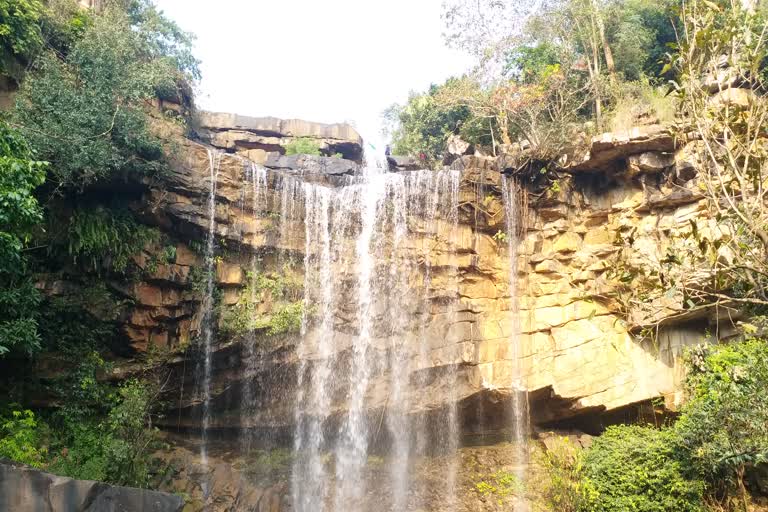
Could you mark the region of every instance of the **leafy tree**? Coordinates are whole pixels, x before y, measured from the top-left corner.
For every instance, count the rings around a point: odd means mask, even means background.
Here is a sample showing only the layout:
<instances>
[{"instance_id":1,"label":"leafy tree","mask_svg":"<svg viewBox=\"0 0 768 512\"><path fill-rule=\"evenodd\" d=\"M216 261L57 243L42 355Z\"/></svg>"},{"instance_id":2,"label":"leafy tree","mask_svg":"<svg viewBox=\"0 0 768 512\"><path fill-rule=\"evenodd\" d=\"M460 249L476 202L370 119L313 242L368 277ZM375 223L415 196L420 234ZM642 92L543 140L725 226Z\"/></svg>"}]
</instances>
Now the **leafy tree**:
<instances>
[{"instance_id":1,"label":"leafy tree","mask_svg":"<svg viewBox=\"0 0 768 512\"><path fill-rule=\"evenodd\" d=\"M21 87L14 116L16 123L40 156L54 163L51 181L61 188L83 188L96 181L127 174L152 175L165 169L163 146L160 139L150 132L145 111L146 102L159 94L185 96L183 84L198 78L197 64L190 52L190 38L171 22L161 16L151 3L143 0L121 1L113 0L82 29L82 37L74 42L67 55L50 50L41 56Z\"/></svg>"},{"instance_id":2,"label":"leafy tree","mask_svg":"<svg viewBox=\"0 0 768 512\"><path fill-rule=\"evenodd\" d=\"M39 21L43 12L43 6L40 0L0 0L0 75L9 75L14 78L18 79L22 73L25 65L33 54L39 50L43 43Z\"/></svg>"},{"instance_id":3,"label":"leafy tree","mask_svg":"<svg viewBox=\"0 0 768 512\"><path fill-rule=\"evenodd\" d=\"M506 72L515 80L527 84L537 83L547 73L555 66L562 65L560 50L556 45L549 41L544 41L529 45L523 45L513 48L507 56Z\"/></svg>"},{"instance_id":4,"label":"leafy tree","mask_svg":"<svg viewBox=\"0 0 768 512\"><path fill-rule=\"evenodd\" d=\"M606 32L613 49L617 72L621 73L627 80L638 80L644 75L652 78L659 77L670 50L670 45L676 42L675 26L678 15L676 11L679 7L677 0L656 0L651 2L643 0L617 0L606 5Z\"/></svg>"},{"instance_id":5,"label":"leafy tree","mask_svg":"<svg viewBox=\"0 0 768 512\"><path fill-rule=\"evenodd\" d=\"M93 24L93 11L89 9L83 9L76 0L47 0L46 8L40 21L40 27L45 46L53 50L62 56L67 56L77 41L81 40L87 28Z\"/></svg>"},{"instance_id":6,"label":"leafy tree","mask_svg":"<svg viewBox=\"0 0 768 512\"><path fill-rule=\"evenodd\" d=\"M47 164L36 160L22 137L0 121L0 357L12 350L31 353L40 347L35 310L40 300L39 295L25 274L25 262L22 251L30 239L35 225L42 220L42 212L33 193L44 181Z\"/></svg>"},{"instance_id":7,"label":"leafy tree","mask_svg":"<svg viewBox=\"0 0 768 512\"><path fill-rule=\"evenodd\" d=\"M392 136L394 154L409 155L418 155L423 153L429 161L438 161L442 159L450 135L458 135L468 142L480 145L490 144L492 124L474 115L467 105L451 105L441 102L440 98L446 90L456 87L463 79L451 78L441 85L432 85L426 93L410 95L408 102L405 106L392 105L384 115L395 127Z\"/></svg>"},{"instance_id":8,"label":"leafy tree","mask_svg":"<svg viewBox=\"0 0 768 512\"><path fill-rule=\"evenodd\" d=\"M768 203L765 198L768 179L768 139L765 128L768 111L767 83L764 76L768 53L768 43L765 36L768 18L764 9L752 9L749 2L721 0L694 0L686 3L681 22L683 28L676 55L670 64L678 76L675 92L680 101L681 118L678 137L697 142L689 146L692 161L698 161L699 188L708 200L711 216L717 219L719 229L728 235L714 241L697 235L701 254L698 264L705 278L682 283L693 305L704 306L727 300L765 309L768 305Z\"/></svg>"},{"instance_id":9,"label":"leafy tree","mask_svg":"<svg viewBox=\"0 0 768 512\"><path fill-rule=\"evenodd\" d=\"M640 512L667 512L672 510L683 512L702 512L704 485L702 481L689 478L676 450L677 442L675 432L669 429L658 430L650 427L634 426L612 426L596 439L584 457L584 474L597 497L596 502L588 509L594 512L608 512L628 510Z\"/></svg>"},{"instance_id":10,"label":"leafy tree","mask_svg":"<svg viewBox=\"0 0 768 512\"><path fill-rule=\"evenodd\" d=\"M689 372L686 384L688 400L677 423L673 426L690 455L690 459L700 474L706 478L715 494L722 494L722 490L737 489L747 510L747 493L744 483L745 473L761 466L765 467L768 460L768 404L764 396L768 387L768 344L763 340L751 339L744 342L705 348L701 347L689 354Z\"/></svg>"}]
</instances>

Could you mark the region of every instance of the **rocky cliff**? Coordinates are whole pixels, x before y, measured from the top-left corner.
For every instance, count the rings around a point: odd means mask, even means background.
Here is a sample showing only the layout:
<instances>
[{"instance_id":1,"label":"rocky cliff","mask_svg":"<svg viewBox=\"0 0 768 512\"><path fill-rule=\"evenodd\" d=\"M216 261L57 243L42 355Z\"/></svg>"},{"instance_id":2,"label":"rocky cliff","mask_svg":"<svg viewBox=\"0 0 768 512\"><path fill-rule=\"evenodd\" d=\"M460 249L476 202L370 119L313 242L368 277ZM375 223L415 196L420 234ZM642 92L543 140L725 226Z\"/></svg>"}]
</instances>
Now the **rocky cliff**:
<instances>
[{"instance_id":1,"label":"rocky cliff","mask_svg":"<svg viewBox=\"0 0 768 512\"><path fill-rule=\"evenodd\" d=\"M616 268L656 268L691 228L692 218L708 223L704 204L696 188L695 169L663 127L647 127L622 136L608 134L594 141L591 152L566 166L557 185L529 198L518 253L517 271L522 374L530 396L534 425L623 408L662 396L674 408L681 377L680 357L685 346L701 342L704 331L713 332L712 324L727 332L723 319L729 311L686 313L682 295L646 298L655 316L644 318L642 304L630 310L621 295L626 284ZM489 424L499 424L493 408L511 388L515 370L510 357L510 324L509 257L507 244L499 234L505 232L501 174L514 171L503 159L464 157L452 165L460 171L458 224L451 240L434 244L434 233L419 229L410 244L411 257L432 260L427 303L435 305L424 322L429 350L423 370L438 374L441 367L458 367L454 396L462 405L467 430L477 422L476 407L485 410ZM278 272L302 286L305 241L304 203L292 202L280 177L288 175L333 186L358 170L355 161L328 157L287 157L265 151L282 147L292 136L310 137L359 159L360 137L349 127L206 114L202 118L202 139L227 151L221 158L216 187L215 234L223 249L216 259L216 279L223 309L236 306L246 286L254 254L260 259L262 273ZM131 347L141 353L156 346L175 354L167 361L178 374L171 380L179 387L194 388L194 376L179 349L187 347L199 335L201 294L194 281L204 262L198 249L210 222L206 204L211 188L210 145L175 136L178 145L172 173L159 182L144 182L144 193L130 204L142 219L175 237L174 261L157 262L152 247L134 260L146 277L130 284L111 282L111 286L134 301L116 316ZM262 413L265 428L288 428L293 420L290 401L285 399L296 379L296 332L272 336L260 331L258 381L263 392ZM217 428L235 428L240 416L236 409L240 378L244 375L241 338L222 333L217 340L214 379ZM255 212L250 157L256 150L265 170L262 207ZM189 397L174 405L183 411L181 424L195 426L195 394L171 390L169 395ZM412 412L440 409L440 393L425 393L411 401ZM372 385L366 404L376 410L386 402L386 369L380 373L381 386ZM49 294L65 293L66 282L42 283ZM456 291L445 295L450 272L456 274ZM424 268L412 269L412 285L423 280ZM271 305L267 299L258 308L269 317ZM295 264L289 269L281 258L287 253ZM118 374L131 371L131 363L118 367ZM337 319L337 330L344 331L343 319ZM455 314L445 315L449 302ZM447 383L429 379L438 388Z\"/></svg>"},{"instance_id":2,"label":"rocky cliff","mask_svg":"<svg viewBox=\"0 0 768 512\"><path fill-rule=\"evenodd\" d=\"M203 415L216 440L238 439L270 451L289 445L302 418L318 413L329 426L348 415L350 384L334 374L350 373L358 356L355 333L366 330L375 359L366 362L359 415L375 428L374 448L407 424L426 426L436 446L455 434L469 442L474 436L509 430L516 393L524 387L533 427L574 424L589 431L617 419L636 419L660 396L671 410L679 400L683 349L703 341L705 333L726 337L735 318L729 309L692 308L683 291L659 285L682 276L663 262L690 243L692 229L714 241L720 235L697 188L696 164L663 126L652 126L596 138L587 152L565 156L557 174L542 185L542 173L523 170L509 157L462 156L443 172L419 171L405 165L381 180L376 210L366 222L366 197L357 184L362 156L361 138L350 126L202 113L192 137L183 137L178 125L156 122L172 148L172 171L161 179L144 179L125 188L130 208L145 223L162 230L163 238L132 259L139 272L129 281L113 275L105 279L110 294L126 299L108 311L86 304L95 315L113 320L124 344L110 378L121 379L151 367L164 373L166 414L160 421L181 447L180 432L199 430ZM209 389L203 394L200 384L201 339L204 328L205 279L213 271L215 319ZM231 490L226 492L257 501L283 503L288 488L279 479L256 491ZM51 297L82 293L76 278L58 275L41 279L39 286ZM285 147L298 138L310 138L322 152L320 156L286 155ZM462 458L492 457L512 466L519 463L514 453L464 451ZM367 303L360 303L361 272L368 272L376 285ZM361 253L360 238L370 222L369 260L344 256ZM310 396L297 384L307 377L324 393ZM459 484L471 490L474 478L460 465ZM193 467L194 452L178 448L183 467ZM430 480L433 470L427 465L415 472ZM232 441L220 441L224 461ZM206 256L205 241L211 239L215 251ZM302 406L321 400L323 409ZM332 283L332 299L323 295Z\"/></svg>"}]
</instances>

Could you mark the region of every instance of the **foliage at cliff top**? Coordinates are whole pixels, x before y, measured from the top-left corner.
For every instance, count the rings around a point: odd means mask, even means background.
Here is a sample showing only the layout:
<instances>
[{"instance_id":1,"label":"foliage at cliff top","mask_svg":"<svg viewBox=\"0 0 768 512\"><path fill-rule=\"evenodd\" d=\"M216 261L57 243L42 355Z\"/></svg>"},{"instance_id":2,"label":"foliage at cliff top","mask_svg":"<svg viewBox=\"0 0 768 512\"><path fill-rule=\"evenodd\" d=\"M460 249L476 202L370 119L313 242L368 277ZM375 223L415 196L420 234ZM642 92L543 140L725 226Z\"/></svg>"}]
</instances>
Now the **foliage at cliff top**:
<instances>
[{"instance_id":1,"label":"foliage at cliff top","mask_svg":"<svg viewBox=\"0 0 768 512\"><path fill-rule=\"evenodd\" d=\"M657 83L663 81L666 71L662 67L675 36L677 2L673 0L558 0L551 2L482 1L452 0L445 4L446 39L449 44L471 52L478 58L477 68L465 76L451 79L423 94L413 94L405 106L392 106L385 114L394 124L393 141L397 153L443 155L449 135L457 135L495 155L497 151L510 151L512 143L530 149L532 158L552 159L580 136L607 129L622 111L632 109L634 117L657 117L659 101L642 101L654 92Z\"/></svg>"},{"instance_id":2,"label":"foliage at cliff top","mask_svg":"<svg viewBox=\"0 0 768 512\"><path fill-rule=\"evenodd\" d=\"M36 56L34 65L23 82L12 119L41 158L52 162L50 184L61 189L81 189L97 181L125 174L152 175L165 169L163 144L149 131L146 110L149 101L158 96L184 98L187 85L199 77L197 63L190 51L190 37L161 15L150 2L143 0L110 0L101 12L92 14L87 23L74 23L83 30L58 35L69 46L63 50L50 48Z\"/></svg>"},{"instance_id":3,"label":"foliage at cliff top","mask_svg":"<svg viewBox=\"0 0 768 512\"><path fill-rule=\"evenodd\" d=\"M39 21L43 12L43 6L41 0L0 0L0 75L7 75L17 78L22 74L24 66L30 57L42 47L43 41L39 25Z\"/></svg>"},{"instance_id":4,"label":"foliage at cliff top","mask_svg":"<svg viewBox=\"0 0 768 512\"><path fill-rule=\"evenodd\" d=\"M285 146L286 155L293 155L302 154L320 156L321 154L319 142L309 137L300 137L292 140Z\"/></svg>"}]
</instances>

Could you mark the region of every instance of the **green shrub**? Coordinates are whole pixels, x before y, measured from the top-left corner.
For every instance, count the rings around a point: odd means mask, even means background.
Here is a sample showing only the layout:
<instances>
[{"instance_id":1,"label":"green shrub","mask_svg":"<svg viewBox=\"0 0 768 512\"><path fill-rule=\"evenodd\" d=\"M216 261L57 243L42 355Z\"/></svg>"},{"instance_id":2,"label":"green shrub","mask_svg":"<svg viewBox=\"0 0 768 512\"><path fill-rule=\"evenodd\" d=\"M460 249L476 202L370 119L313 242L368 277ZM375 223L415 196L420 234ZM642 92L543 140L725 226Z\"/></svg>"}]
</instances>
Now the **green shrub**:
<instances>
[{"instance_id":1,"label":"green shrub","mask_svg":"<svg viewBox=\"0 0 768 512\"><path fill-rule=\"evenodd\" d=\"M43 3L39 0L0 0L0 75L9 75L18 79L22 75L24 65L32 55L42 47L43 41L39 25L39 20L43 12Z\"/></svg>"},{"instance_id":2,"label":"green shrub","mask_svg":"<svg viewBox=\"0 0 768 512\"><path fill-rule=\"evenodd\" d=\"M529 486L529 493L535 502L543 505L545 509L560 512L575 512L591 510L596 498L596 493L589 481L584 478L584 451L573 443L566 437L560 437L547 444L547 448L534 458L532 481Z\"/></svg>"},{"instance_id":3,"label":"green shrub","mask_svg":"<svg viewBox=\"0 0 768 512\"><path fill-rule=\"evenodd\" d=\"M297 137L285 145L286 155L293 155L302 154L319 156L321 155L319 143L316 140L309 137Z\"/></svg>"},{"instance_id":4,"label":"green shrub","mask_svg":"<svg viewBox=\"0 0 768 512\"><path fill-rule=\"evenodd\" d=\"M584 457L584 475L596 494L596 501L591 510L598 512L632 511L643 512L701 512L704 486L702 481L687 477L685 468L677 449L679 441L671 429L658 430L653 428L633 425L633 426L610 426L601 436L597 437Z\"/></svg>"},{"instance_id":5,"label":"green shrub","mask_svg":"<svg viewBox=\"0 0 768 512\"><path fill-rule=\"evenodd\" d=\"M474 483L475 491L481 496L494 499L498 505L502 505L514 496L522 493L523 489L523 485L519 478L510 471L499 470L494 473Z\"/></svg>"},{"instance_id":6,"label":"green shrub","mask_svg":"<svg viewBox=\"0 0 768 512\"><path fill-rule=\"evenodd\" d=\"M745 473L761 466L765 468L768 457L768 403L765 396L768 389L768 343L759 339L750 339L743 342L696 349L688 355L690 369L686 384L688 399L674 428L688 452L693 465L702 476L706 478L715 494L734 490L743 496L745 492L743 482Z\"/></svg>"},{"instance_id":7,"label":"green shrub","mask_svg":"<svg viewBox=\"0 0 768 512\"><path fill-rule=\"evenodd\" d=\"M106 404L110 406L106 415L95 414L90 415L82 409L65 408L58 416L62 430L57 442L58 454L52 461L48 469L54 473L80 479L88 479L123 485L145 488L149 485L154 461L152 454L159 446L157 431L148 425L152 397L146 384L133 380L124 384L116 394L108 394ZM87 388L94 383L84 383Z\"/></svg>"},{"instance_id":8,"label":"green shrub","mask_svg":"<svg viewBox=\"0 0 768 512\"><path fill-rule=\"evenodd\" d=\"M37 331L37 308L41 297L26 274L26 260L23 254L35 227L42 219L42 212L34 193L36 188L43 183L47 164L36 160L23 137L0 121L0 356L13 351L30 355L39 348L39 337Z\"/></svg>"},{"instance_id":9,"label":"green shrub","mask_svg":"<svg viewBox=\"0 0 768 512\"><path fill-rule=\"evenodd\" d=\"M297 282L288 275L280 275L273 273L257 273L247 272L248 284L241 293L238 303L223 312L221 329L224 333L239 335L258 330L265 331L268 336L273 336L298 331L301 326L304 315L304 304L301 298L301 284ZM260 311L259 307L263 302L270 305L267 311Z\"/></svg>"},{"instance_id":10,"label":"green shrub","mask_svg":"<svg viewBox=\"0 0 768 512\"><path fill-rule=\"evenodd\" d=\"M7 414L0 416L0 458L5 458L35 467L42 467L48 451L42 445L43 438L47 429L46 425L38 420L32 410L19 410L13 409Z\"/></svg>"}]
</instances>

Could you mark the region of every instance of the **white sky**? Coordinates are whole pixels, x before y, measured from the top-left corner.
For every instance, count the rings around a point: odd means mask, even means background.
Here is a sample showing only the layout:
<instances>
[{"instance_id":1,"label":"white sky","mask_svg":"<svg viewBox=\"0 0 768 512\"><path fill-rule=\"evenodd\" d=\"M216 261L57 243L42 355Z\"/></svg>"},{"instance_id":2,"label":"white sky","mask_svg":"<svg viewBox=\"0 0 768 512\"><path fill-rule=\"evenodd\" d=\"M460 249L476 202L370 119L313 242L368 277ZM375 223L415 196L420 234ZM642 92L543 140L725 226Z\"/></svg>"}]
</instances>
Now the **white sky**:
<instances>
[{"instance_id":1,"label":"white sky","mask_svg":"<svg viewBox=\"0 0 768 512\"><path fill-rule=\"evenodd\" d=\"M421 91L469 68L472 62L468 56L446 48L442 41L441 0L219 0L212 2L201 0L156 0L156 5L185 30L197 34L196 55L202 62L203 79L197 101L203 109L252 115L302 119L321 122L353 122L369 140L377 138L381 111L394 102L404 103L410 90Z\"/></svg>"}]
</instances>

